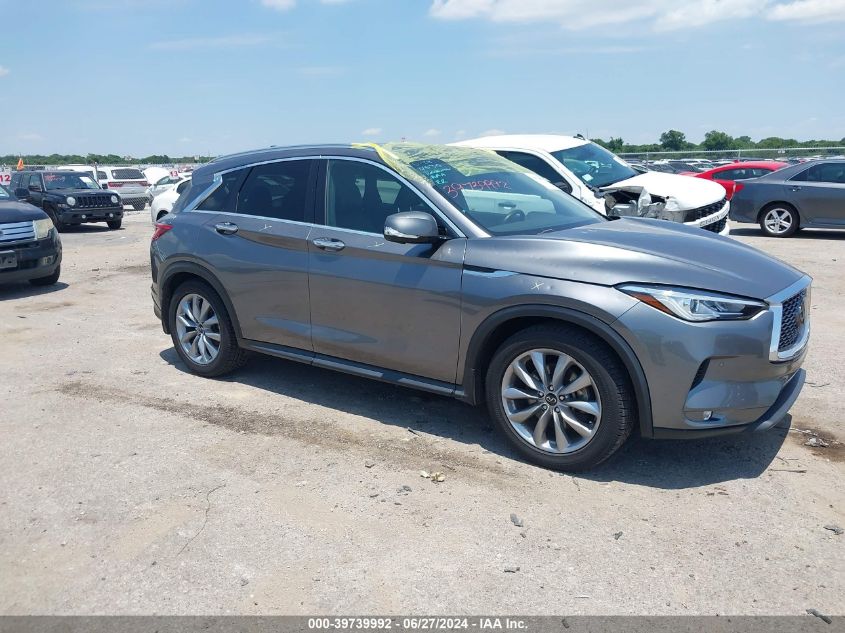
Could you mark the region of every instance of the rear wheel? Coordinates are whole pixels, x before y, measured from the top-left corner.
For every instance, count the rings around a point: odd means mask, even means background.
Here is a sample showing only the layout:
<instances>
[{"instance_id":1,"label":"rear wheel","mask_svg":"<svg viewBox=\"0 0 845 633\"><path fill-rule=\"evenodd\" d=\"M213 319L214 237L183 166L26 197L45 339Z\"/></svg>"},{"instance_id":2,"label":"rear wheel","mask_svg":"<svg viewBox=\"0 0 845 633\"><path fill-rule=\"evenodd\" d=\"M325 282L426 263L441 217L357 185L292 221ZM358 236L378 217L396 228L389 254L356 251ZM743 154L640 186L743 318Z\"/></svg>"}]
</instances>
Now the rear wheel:
<instances>
[{"instance_id":1,"label":"rear wheel","mask_svg":"<svg viewBox=\"0 0 845 633\"><path fill-rule=\"evenodd\" d=\"M797 211L790 205L783 203L778 203L769 206L762 211L760 217L760 227L765 234L771 237L788 237L796 233L799 228L800 221Z\"/></svg>"},{"instance_id":2,"label":"rear wheel","mask_svg":"<svg viewBox=\"0 0 845 633\"><path fill-rule=\"evenodd\" d=\"M122 225L122 218L114 220L108 221L107 220L107 225L109 229L114 230L120 229Z\"/></svg>"},{"instance_id":3,"label":"rear wheel","mask_svg":"<svg viewBox=\"0 0 845 633\"><path fill-rule=\"evenodd\" d=\"M199 281L187 281L178 287L170 300L169 313L170 331L174 346L178 354L192 372L207 377L219 376L228 373L241 366L246 361L246 352L238 347L233 325L223 302L217 293L206 283Z\"/></svg>"},{"instance_id":4,"label":"rear wheel","mask_svg":"<svg viewBox=\"0 0 845 633\"><path fill-rule=\"evenodd\" d=\"M138 203L133 203L132 207L136 210L142 210L146 207L146 203L142 202Z\"/></svg>"},{"instance_id":5,"label":"rear wheel","mask_svg":"<svg viewBox=\"0 0 845 633\"><path fill-rule=\"evenodd\" d=\"M61 272L61 268L59 264L51 275L44 277L32 279L29 280L30 284L34 286L43 286L52 285L58 282Z\"/></svg>"},{"instance_id":6,"label":"rear wheel","mask_svg":"<svg viewBox=\"0 0 845 633\"><path fill-rule=\"evenodd\" d=\"M612 455L631 433L635 419L635 405L630 379L623 365L603 342L581 329L564 325L531 327L510 337L494 355L487 372L486 397L489 410L500 429L520 453L536 464L559 470L581 470L594 467Z\"/></svg>"}]
</instances>

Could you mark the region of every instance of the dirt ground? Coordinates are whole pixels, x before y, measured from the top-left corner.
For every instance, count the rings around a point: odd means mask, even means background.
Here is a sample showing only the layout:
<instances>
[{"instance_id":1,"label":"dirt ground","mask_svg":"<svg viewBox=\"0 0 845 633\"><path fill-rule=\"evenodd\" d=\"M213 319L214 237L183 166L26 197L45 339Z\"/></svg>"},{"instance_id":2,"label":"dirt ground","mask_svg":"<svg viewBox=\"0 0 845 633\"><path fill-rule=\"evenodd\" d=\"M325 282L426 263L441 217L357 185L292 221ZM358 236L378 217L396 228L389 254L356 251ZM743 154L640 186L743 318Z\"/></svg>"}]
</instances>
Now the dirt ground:
<instances>
[{"instance_id":1,"label":"dirt ground","mask_svg":"<svg viewBox=\"0 0 845 633\"><path fill-rule=\"evenodd\" d=\"M845 325L845 233L807 233L788 240L765 239L753 228L738 229L736 237L792 263L814 276L811 349L806 364L809 382L793 410L790 431L694 442L650 442L633 438L614 459L596 471L573 478L525 464L503 443L480 412L458 402L275 359L257 358L235 375L214 382L187 374L152 312L148 270L149 214L129 214L120 232L94 226L63 233L65 263L61 284L45 290L22 285L0 287L0 482L0 613L5 614L473 614L804 614L810 607L829 614L845 614L845 537L824 526L845 526L842 396L845 388L841 343ZM421 478L420 470L445 473L442 484Z\"/></svg>"}]
</instances>

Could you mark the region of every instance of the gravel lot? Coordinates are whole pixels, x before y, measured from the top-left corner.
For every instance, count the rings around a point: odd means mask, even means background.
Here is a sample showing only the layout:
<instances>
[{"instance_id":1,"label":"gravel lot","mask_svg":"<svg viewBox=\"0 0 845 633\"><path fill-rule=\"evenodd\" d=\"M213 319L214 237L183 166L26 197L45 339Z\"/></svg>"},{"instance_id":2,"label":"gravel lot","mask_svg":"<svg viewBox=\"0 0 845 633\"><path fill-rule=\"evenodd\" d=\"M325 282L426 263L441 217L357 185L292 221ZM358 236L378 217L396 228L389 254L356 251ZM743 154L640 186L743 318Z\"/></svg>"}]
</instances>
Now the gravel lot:
<instances>
[{"instance_id":1,"label":"gravel lot","mask_svg":"<svg viewBox=\"0 0 845 633\"><path fill-rule=\"evenodd\" d=\"M187 374L151 311L148 265L149 214L128 214L120 232L91 225L64 234L63 283L46 290L23 285L0 287L1 397L0 614L448 613L589 614L802 614L810 607L829 614L845 614L845 538L824 526L845 526L842 443L845 433L840 396L845 390L841 345L845 324L845 233L816 232L787 240L764 239L754 228L738 229L736 236L814 275L812 347L806 365L810 382L793 410L792 428L754 436L695 442L630 441L617 457L597 471L572 478L522 463L492 431L482 413L457 402L275 359L256 358L236 375L214 382ZM813 435L795 430L811 430L827 440L829 447L804 446ZM442 484L421 478L420 470L445 473Z\"/></svg>"}]
</instances>

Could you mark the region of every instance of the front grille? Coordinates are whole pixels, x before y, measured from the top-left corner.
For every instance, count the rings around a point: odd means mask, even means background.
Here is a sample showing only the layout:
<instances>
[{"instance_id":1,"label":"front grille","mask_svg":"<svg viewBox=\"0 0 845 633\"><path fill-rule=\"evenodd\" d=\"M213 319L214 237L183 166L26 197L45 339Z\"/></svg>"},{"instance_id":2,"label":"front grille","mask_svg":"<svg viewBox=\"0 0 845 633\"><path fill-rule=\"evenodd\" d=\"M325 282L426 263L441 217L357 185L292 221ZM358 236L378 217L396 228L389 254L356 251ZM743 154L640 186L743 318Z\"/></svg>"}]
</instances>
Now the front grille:
<instances>
[{"instance_id":1,"label":"front grille","mask_svg":"<svg viewBox=\"0 0 845 633\"><path fill-rule=\"evenodd\" d=\"M33 240L35 239L35 233L34 224L32 220L24 222L10 223L0 224L0 245L15 242Z\"/></svg>"},{"instance_id":2,"label":"front grille","mask_svg":"<svg viewBox=\"0 0 845 633\"><path fill-rule=\"evenodd\" d=\"M687 211L686 213L684 222L693 222L717 213L723 208L726 202L726 197L719 201L708 205Z\"/></svg>"},{"instance_id":3,"label":"front grille","mask_svg":"<svg viewBox=\"0 0 845 633\"><path fill-rule=\"evenodd\" d=\"M725 227L727 223L727 215L718 221L699 227L705 230L711 231L715 233L720 233Z\"/></svg>"},{"instance_id":4,"label":"front grille","mask_svg":"<svg viewBox=\"0 0 845 633\"><path fill-rule=\"evenodd\" d=\"M806 311L807 307L805 303L807 291L805 289L784 302L782 305L782 312L781 327L778 347L778 351L783 351L792 347L800 338L804 330L805 324L807 318Z\"/></svg>"},{"instance_id":5,"label":"front grille","mask_svg":"<svg viewBox=\"0 0 845 633\"><path fill-rule=\"evenodd\" d=\"M84 195L76 196L77 200L76 208L84 209L103 208L116 206L111 201L111 194L96 194L92 195Z\"/></svg>"}]
</instances>

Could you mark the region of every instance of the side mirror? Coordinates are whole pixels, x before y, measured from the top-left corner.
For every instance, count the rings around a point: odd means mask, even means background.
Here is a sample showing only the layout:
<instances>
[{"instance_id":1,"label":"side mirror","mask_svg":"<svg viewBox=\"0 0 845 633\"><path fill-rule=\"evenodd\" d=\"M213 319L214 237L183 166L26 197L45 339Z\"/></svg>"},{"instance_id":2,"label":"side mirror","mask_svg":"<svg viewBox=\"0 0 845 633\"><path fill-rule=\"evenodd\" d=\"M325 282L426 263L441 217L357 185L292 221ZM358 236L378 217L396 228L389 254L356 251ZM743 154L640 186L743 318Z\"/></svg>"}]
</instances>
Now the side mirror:
<instances>
[{"instance_id":1,"label":"side mirror","mask_svg":"<svg viewBox=\"0 0 845 633\"><path fill-rule=\"evenodd\" d=\"M14 193L15 197L22 200L27 198L29 195L29 191L25 188L19 187L14 190Z\"/></svg>"},{"instance_id":2,"label":"side mirror","mask_svg":"<svg viewBox=\"0 0 845 633\"><path fill-rule=\"evenodd\" d=\"M386 240L397 243L433 243L440 239L439 227L434 217L430 213L415 211L392 214L386 218L383 234Z\"/></svg>"}]
</instances>

